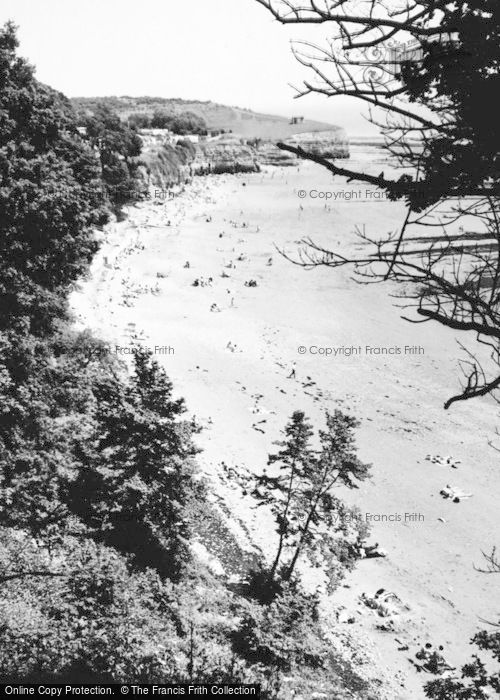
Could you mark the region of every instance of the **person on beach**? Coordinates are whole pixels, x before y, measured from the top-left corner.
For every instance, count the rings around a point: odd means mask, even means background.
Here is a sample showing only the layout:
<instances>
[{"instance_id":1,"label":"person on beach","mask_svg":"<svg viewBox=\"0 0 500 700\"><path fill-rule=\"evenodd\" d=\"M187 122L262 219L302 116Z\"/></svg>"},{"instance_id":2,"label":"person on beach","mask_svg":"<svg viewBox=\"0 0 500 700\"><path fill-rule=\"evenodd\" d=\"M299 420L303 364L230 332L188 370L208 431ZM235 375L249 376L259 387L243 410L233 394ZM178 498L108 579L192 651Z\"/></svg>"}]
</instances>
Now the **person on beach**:
<instances>
[{"instance_id":1,"label":"person on beach","mask_svg":"<svg viewBox=\"0 0 500 700\"><path fill-rule=\"evenodd\" d=\"M290 373L287 378L290 379L295 379L296 377L296 371L295 367L293 367Z\"/></svg>"},{"instance_id":2,"label":"person on beach","mask_svg":"<svg viewBox=\"0 0 500 700\"><path fill-rule=\"evenodd\" d=\"M367 558L383 558L387 556L386 551L381 548L377 542L373 545L366 545L361 548L361 553L362 557Z\"/></svg>"},{"instance_id":3,"label":"person on beach","mask_svg":"<svg viewBox=\"0 0 500 700\"><path fill-rule=\"evenodd\" d=\"M438 651L432 649L432 644L427 643L416 653L415 657L423 663L419 664L412 662L418 671L424 671L436 675L441 675L445 672L455 670L455 668L449 665L443 656L440 652L444 651L443 646L440 646Z\"/></svg>"}]
</instances>

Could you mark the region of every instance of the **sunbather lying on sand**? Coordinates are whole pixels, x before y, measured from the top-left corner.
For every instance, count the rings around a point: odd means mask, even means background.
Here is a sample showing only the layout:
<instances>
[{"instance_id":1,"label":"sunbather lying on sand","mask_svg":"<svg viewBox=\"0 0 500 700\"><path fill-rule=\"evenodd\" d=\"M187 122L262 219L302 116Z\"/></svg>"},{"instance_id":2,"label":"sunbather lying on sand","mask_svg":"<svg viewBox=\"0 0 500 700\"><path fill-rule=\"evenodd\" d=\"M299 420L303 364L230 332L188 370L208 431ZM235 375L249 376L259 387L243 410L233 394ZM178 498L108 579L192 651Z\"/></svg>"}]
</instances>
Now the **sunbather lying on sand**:
<instances>
[{"instance_id":1,"label":"sunbather lying on sand","mask_svg":"<svg viewBox=\"0 0 500 700\"><path fill-rule=\"evenodd\" d=\"M443 489L439 492L445 499L450 498L454 503L458 503L462 500L466 499L471 498L473 494L466 493L455 487L448 485Z\"/></svg>"}]
</instances>

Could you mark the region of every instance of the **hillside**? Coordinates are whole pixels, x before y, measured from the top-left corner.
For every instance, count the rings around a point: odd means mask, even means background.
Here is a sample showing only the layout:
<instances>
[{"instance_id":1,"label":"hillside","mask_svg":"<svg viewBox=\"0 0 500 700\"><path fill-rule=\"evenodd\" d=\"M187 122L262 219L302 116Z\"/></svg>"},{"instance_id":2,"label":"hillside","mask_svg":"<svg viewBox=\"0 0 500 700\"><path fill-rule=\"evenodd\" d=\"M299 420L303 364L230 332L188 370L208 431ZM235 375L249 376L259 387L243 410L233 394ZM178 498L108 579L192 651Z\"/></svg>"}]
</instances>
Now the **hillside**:
<instances>
[{"instance_id":1,"label":"hillside","mask_svg":"<svg viewBox=\"0 0 500 700\"><path fill-rule=\"evenodd\" d=\"M77 97L72 100L75 105L82 108L92 109L97 103L104 103L116 111L124 118L134 112L142 112L151 114L158 109L166 110L176 113L190 111L205 119L209 129L231 131L237 135L250 138L284 139L298 133L326 131L336 131L343 132L341 128L331 124L305 119L301 122L294 124L290 124L291 118L287 117L257 113L247 109L208 102L152 97L110 96L112 97ZM301 116L300 111L296 116Z\"/></svg>"}]
</instances>

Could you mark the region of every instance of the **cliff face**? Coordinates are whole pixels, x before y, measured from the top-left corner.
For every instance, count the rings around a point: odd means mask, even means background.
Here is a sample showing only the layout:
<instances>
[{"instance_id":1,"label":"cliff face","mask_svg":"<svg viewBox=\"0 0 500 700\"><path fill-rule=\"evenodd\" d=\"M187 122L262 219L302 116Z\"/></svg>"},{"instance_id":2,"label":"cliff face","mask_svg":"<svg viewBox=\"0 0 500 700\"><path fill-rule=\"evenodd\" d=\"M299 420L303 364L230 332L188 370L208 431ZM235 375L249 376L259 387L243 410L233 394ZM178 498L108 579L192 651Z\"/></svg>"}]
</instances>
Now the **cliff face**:
<instances>
[{"instance_id":1,"label":"cliff face","mask_svg":"<svg viewBox=\"0 0 500 700\"><path fill-rule=\"evenodd\" d=\"M188 139L179 139L165 130L148 130L140 133L143 143L143 150L137 161L139 166L138 174L145 191L153 187L167 190L186 183L195 175L246 172L258 172L260 168L255 150L234 137L225 137L193 144Z\"/></svg>"},{"instance_id":2,"label":"cliff face","mask_svg":"<svg viewBox=\"0 0 500 700\"><path fill-rule=\"evenodd\" d=\"M349 144L346 133L341 129L337 129L333 131L314 132L303 134L297 134L290 138L286 139L285 143L295 146L299 146L305 150L320 156L327 158L349 158ZM274 143L268 142L256 142L256 146L260 162L271 165L282 166L289 166L296 165L299 159L293 154L278 148Z\"/></svg>"},{"instance_id":3,"label":"cliff face","mask_svg":"<svg viewBox=\"0 0 500 700\"><path fill-rule=\"evenodd\" d=\"M299 159L293 154L278 148L274 143L268 142L264 142L257 146L257 152L259 160L262 164L283 167L296 165Z\"/></svg>"},{"instance_id":4,"label":"cliff face","mask_svg":"<svg viewBox=\"0 0 500 700\"><path fill-rule=\"evenodd\" d=\"M186 183L195 175L246 172L258 172L261 165L288 166L296 165L299 160L295 155L280 149L272 141L256 139L245 142L236 136L227 135L195 143L174 136L165 130L146 130L140 134L143 141L143 151L137 160L139 165L139 175L145 188L158 187L165 190ZM327 158L349 158L349 146L346 134L342 129L337 130L295 135L285 142Z\"/></svg>"},{"instance_id":5,"label":"cliff face","mask_svg":"<svg viewBox=\"0 0 500 700\"><path fill-rule=\"evenodd\" d=\"M327 158L349 158L349 145L347 135L343 129L336 129L338 130L312 133L298 134L285 142L291 145L299 146L305 150L314 154Z\"/></svg>"},{"instance_id":6,"label":"cliff face","mask_svg":"<svg viewBox=\"0 0 500 700\"><path fill-rule=\"evenodd\" d=\"M200 174L230 172L247 172L258 171L261 164L280 166L289 166L297 164L298 159L295 155L280 149L271 141L259 139L253 139L243 143L240 138L227 136L198 143L195 161L193 168L194 174ZM349 158L349 145L347 136L342 128L331 131L315 132L303 134L297 134L285 141L291 145L300 146L305 150L329 158Z\"/></svg>"},{"instance_id":7,"label":"cliff face","mask_svg":"<svg viewBox=\"0 0 500 700\"><path fill-rule=\"evenodd\" d=\"M192 164L195 158L195 147L189 141L180 140L175 143L166 142L165 135L150 140L141 135L143 142L143 150L137 160L139 166L138 171L141 182L146 190L152 187L156 187L167 190L175 186L187 183L193 177Z\"/></svg>"},{"instance_id":8,"label":"cliff face","mask_svg":"<svg viewBox=\"0 0 500 700\"><path fill-rule=\"evenodd\" d=\"M255 149L242 143L237 137L224 137L204 142L199 142L196 146L196 156L193 165L193 173L197 175L202 175L212 173L258 172L260 167Z\"/></svg>"}]
</instances>

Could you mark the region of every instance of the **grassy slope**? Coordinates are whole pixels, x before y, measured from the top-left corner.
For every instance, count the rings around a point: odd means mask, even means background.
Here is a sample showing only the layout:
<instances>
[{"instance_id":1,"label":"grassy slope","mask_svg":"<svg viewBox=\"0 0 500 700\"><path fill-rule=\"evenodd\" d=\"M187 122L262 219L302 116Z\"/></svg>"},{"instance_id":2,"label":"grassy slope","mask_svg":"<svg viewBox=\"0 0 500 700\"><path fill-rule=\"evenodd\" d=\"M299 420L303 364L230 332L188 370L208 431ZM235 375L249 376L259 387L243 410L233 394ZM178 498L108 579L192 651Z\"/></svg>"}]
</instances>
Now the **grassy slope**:
<instances>
[{"instance_id":1,"label":"grassy slope","mask_svg":"<svg viewBox=\"0 0 500 700\"><path fill-rule=\"evenodd\" d=\"M227 131L232 130L235 134L251 138L263 138L282 139L297 133L323 131L335 131L341 128L334 125L305 119L301 124L291 125L289 117L261 114L245 109L217 104L212 102L206 102L154 97L112 97L95 97L73 98L73 102L79 106L91 108L99 102L104 102L117 111L124 117L133 112L142 112L151 113L157 109L163 109L174 112L192 111L205 119L209 129L223 129Z\"/></svg>"}]
</instances>

